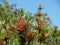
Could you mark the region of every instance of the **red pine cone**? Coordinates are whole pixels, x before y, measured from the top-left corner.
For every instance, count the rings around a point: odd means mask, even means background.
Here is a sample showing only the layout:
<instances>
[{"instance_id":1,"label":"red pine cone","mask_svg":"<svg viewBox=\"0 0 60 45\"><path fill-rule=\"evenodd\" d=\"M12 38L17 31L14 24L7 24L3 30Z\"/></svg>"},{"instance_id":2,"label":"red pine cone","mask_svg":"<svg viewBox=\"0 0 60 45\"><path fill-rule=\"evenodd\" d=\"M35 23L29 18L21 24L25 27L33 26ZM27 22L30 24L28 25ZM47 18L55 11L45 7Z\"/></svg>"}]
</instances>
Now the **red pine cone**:
<instances>
[{"instance_id":1,"label":"red pine cone","mask_svg":"<svg viewBox=\"0 0 60 45\"><path fill-rule=\"evenodd\" d=\"M40 32L39 35L40 39L38 40L41 42L45 39L46 35L44 32Z\"/></svg>"},{"instance_id":2,"label":"red pine cone","mask_svg":"<svg viewBox=\"0 0 60 45\"><path fill-rule=\"evenodd\" d=\"M40 28L41 27L43 26L43 24L44 20L39 20L38 24Z\"/></svg>"},{"instance_id":3,"label":"red pine cone","mask_svg":"<svg viewBox=\"0 0 60 45\"><path fill-rule=\"evenodd\" d=\"M45 38L45 33L42 32L39 34L40 38Z\"/></svg>"},{"instance_id":4,"label":"red pine cone","mask_svg":"<svg viewBox=\"0 0 60 45\"><path fill-rule=\"evenodd\" d=\"M34 36L34 32L35 31L31 30L27 33L27 37L30 39L32 39Z\"/></svg>"},{"instance_id":5,"label":"red pine cone","mask_svg":"<svg viewBox=\"0 0 60 45\"><path fill-rule=\"evenodd\" d=\"M23 32L26 27L27 29L28 23L26 22L24 22L22 16L19 16L18 20L15 27L11 22L10 24L11 28L18 31Z\"/></svg>"},{"instance_id":6,"label":"red pine cone","mask_svg":"<svg viewBox=\"0 0 60 45\"><path fill-rule=\"evenodd\" d=\"M9 29L6 29L5 34L7 38L9 34Z\"/></svg>"},{"instance_id":7,"label":"red pine cone","mask_svg":"<svg viewBox=\"0 0 60 45\"><path fill-rule=\"evenodd\" d=\"M0 45L3 45L4 43L4 39L1 39L0 37Z\"/></svg>"},{"instance_id":8,"label":"red pine cone","mask_svg":"<svg viewBox=\"0 0 60 45\"><path fill-rule=\"evenodd\" d=\"M49 34L49 32L47 33L41 31L39 34L40 39L39 40L41 43Z\"/></svg>"}]
</instances>

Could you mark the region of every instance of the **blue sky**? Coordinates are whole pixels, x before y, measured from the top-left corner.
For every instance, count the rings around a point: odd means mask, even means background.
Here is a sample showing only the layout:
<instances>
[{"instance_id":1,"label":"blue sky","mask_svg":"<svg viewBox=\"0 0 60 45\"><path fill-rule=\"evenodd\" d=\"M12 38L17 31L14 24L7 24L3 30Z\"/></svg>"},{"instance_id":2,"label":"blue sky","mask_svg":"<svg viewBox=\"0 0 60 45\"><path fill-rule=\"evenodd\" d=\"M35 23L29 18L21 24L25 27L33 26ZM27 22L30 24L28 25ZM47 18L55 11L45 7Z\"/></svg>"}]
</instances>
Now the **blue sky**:
<instances>
[{"instance_id":1,"label":"blue sky","mask_svg":"<svg viewBox=\"0 0 60 45\"><path fill-rule=\"evenodd\" d=\"M18 8L24 8L26 12L27 11L28 13L28 11L33 13L33 15L36 11L37 13L37 7L40 5L38 4L42 4L44 6L44 10L43 8L42 12L46 12L51 18L53 27L55 25L57 25L60 29L60 0L8 0L8 1L10 4L15 3L16 3ZM1 3L2 0L0 0Z\"/></svg>"}]
</instances>

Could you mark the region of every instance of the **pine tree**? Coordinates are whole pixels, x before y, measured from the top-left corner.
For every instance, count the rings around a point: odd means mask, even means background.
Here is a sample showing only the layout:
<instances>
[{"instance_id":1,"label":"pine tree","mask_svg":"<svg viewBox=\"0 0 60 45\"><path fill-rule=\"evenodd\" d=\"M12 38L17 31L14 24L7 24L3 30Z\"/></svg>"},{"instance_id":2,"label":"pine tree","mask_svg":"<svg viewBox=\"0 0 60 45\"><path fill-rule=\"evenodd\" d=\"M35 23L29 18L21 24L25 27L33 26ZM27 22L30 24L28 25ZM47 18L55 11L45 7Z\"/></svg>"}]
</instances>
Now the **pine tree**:
<instances>
[{"instance_id":1,"label":"pine tree","mask_svg":"<svg viewBox=\"0 0 60 45\"><path fill-rule=\"evenodd\" d=\"M46 14L48 13L44 13L40 11L44 8L43 7L42 5L39 5L38 10L38 12L33 15L31 14L33 13L28 12L24 12L26 11L22 8L18 9L20 8L15 8L16 6L16 4L11 4L11 5L6 1L8 0L3 0L3 2L4 3L0 4L0 45L59 45L60 41L60 36L59 38L60 35L59 34L60 32L57 26L53 27L52 25L51 18Z\"/></svg>"}]
</instances>

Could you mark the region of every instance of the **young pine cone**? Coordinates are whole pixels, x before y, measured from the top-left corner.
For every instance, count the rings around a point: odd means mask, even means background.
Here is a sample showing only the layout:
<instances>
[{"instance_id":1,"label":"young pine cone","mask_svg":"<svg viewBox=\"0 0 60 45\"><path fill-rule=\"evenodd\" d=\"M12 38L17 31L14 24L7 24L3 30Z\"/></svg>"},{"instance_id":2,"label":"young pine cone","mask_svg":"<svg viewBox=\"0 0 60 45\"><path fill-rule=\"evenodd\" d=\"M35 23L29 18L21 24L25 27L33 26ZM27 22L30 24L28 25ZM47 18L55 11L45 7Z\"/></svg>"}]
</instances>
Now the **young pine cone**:
<instances>
[{"instance_id":1,"label":"young pine cone","mask_svg":"<svg viewBox=\"0 0 60 45\"><path fill-rule=\"evenodd\" d=\"M42 42L49 34L50 33L45 34L47 33L41 32L39 34L40 40L38 41Z\"/></svg>"},{"instance_id":2,"label":"young pine cone","mask_svg":"<svg viewBox=\"0 0 60 45\"><path fill-rule=\"evenodd\" d=\"M43 9L43 5L39 5L38 9L40 10Z\"/></svg>"},{"instance_id":3,"label":"young pine cone","mask_svg":"<svg viewBox=\"0 0 60 45\"><path fill-rule=\"evenodd\" d=\"M31 30L27 33L27 37L30 39L32 39L34 36L34 32L35 31Z\"/></svg>"},{"instance_id":4,"label":"young pine cone","mask_svg":"<svg viewBox=\"0 0 60 45\"><path fill-rule=\"evenodd\" d=\"M0 45L4 45L4 39L1 39L0 37Z\"/></svg>"},{"instance_id":5,"label":"young pine cone","mask_svg":"<svg viewBox=\"0 0 60 45\"><path fill-rule=\"evenodd\" d=\"M38 24L40 28L41 26L42 28L44 21L44 20L39 20Z\"/></svg>"},{"instance_id":6,"label":"young pine cone","mask_svg":"<svg viewBox=\"0 0 60 45\"><path fill-rule=\"evenodd\" d=\"M6 29L5 34L7 38L9 35L9 31L10 33L9 29Z\"/></svg>"},{"instance_id":7,"label":"young pine cone","mask_svg":"<svg viewBox=\"0 0 60 45\"><path fill-rule=\"evenodd\" d=\"M18 20L16 24L17 25L13 25L11 22L10 25L13 30L21 32L21 33L27 28L28 24L27 22L24 22L22 16L19 16Z\"/></svg>"}]
</instances>

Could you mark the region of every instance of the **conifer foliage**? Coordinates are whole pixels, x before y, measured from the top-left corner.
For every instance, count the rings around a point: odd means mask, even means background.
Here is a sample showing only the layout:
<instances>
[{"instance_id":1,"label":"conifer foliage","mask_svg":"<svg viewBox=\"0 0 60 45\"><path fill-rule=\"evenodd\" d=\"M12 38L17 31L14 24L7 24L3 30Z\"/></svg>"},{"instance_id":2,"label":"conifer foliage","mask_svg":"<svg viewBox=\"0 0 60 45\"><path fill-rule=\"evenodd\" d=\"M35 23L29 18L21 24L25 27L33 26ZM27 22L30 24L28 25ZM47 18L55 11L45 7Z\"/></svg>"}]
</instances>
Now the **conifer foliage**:
<instances>
[{"instance_id":1,"label":"conifer foliage","mask_svg":"<svg viewBox=\"0 0 60 45\"><path fill-rule=\"evenodd\" d=\"M42 5L39 5L38 10L38 12L33 15L31 14L33 13L28 12L24 12L26 11L22 8L16 8L16 5L15 4L11 4L11 5L5 0L3 0L3 2L4 3L0 4L0 45L60 45L60 34L59 36L60 31L59 31L57 26L54 26L53 28L52 24L51 19L47 14L48 13L44 13L40 11L44 8L43 7Z\"/></svg>"}]
</instances>

